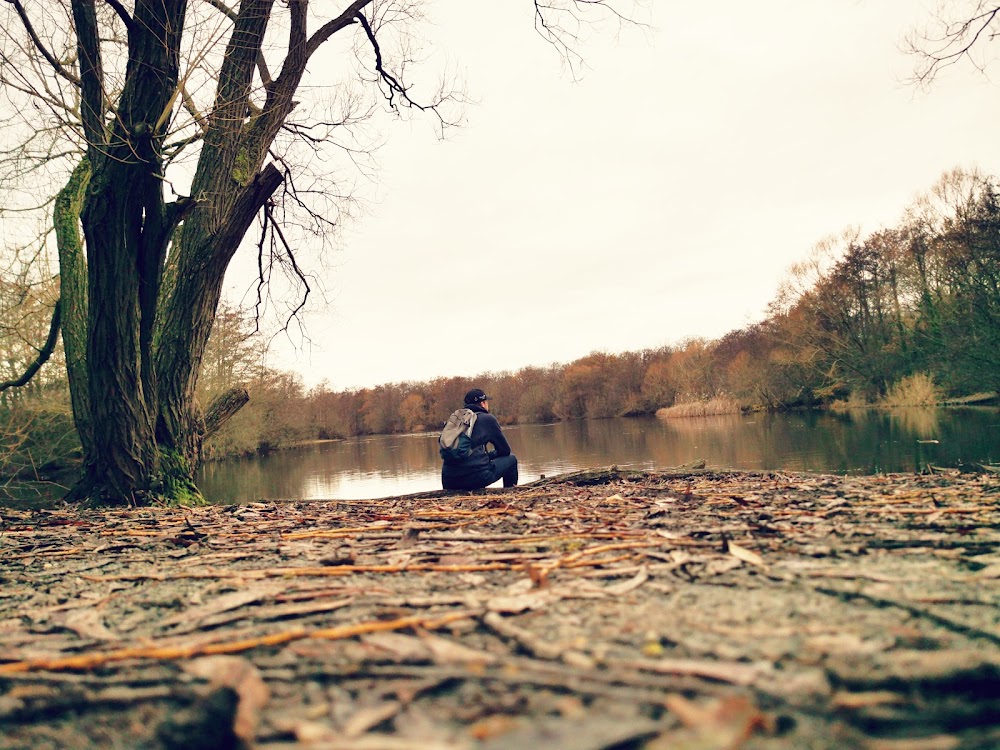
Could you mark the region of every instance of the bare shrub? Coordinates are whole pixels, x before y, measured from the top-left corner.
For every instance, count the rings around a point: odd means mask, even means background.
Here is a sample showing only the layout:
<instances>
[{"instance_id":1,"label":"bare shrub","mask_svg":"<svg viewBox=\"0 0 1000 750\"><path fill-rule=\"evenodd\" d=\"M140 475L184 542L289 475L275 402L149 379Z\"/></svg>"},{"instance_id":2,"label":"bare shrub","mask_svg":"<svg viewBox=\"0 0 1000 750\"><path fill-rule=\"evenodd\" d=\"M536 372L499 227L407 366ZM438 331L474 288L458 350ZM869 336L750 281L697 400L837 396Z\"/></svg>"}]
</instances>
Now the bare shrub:
<instances>
[{"instance_id":1,"label":"bare shrub","mask_svg":"<svg viewBox=\"0 0 1000 750\"><path fill-rule=\"evenodd\" d=\"M934 406L943 400L943 392L936 384L932 376L927 373L916 373L903 378L891 386L885 396L880 402L881 406L890 408L916 406Z\"/></svg>"},{"instance_id":2,"label":"bare shrub","mask_svg":"<svg viewBox=\"0 0 1000 750\"><path fill-rule=\"evenodd\" d=\"M16 410L0 410L0 484L4 485L15 480L32 481L42 480L53 474L78 465L80 458L80 444L69 411L38 408L20 408Z\"/></svg>"},{"instance_id":3,"label":"bare shrub","mask_svg":"<svg viewBox=\"0 0 1000 750\"><path fill-rule=\"evenodd\" d=\"M663 419L693 417L701 417L725 414L739 413L743 411L741 404L728 396L721 396L710 399L686 402L657 410L656 416Z\"/></svg>"}]
</instances>

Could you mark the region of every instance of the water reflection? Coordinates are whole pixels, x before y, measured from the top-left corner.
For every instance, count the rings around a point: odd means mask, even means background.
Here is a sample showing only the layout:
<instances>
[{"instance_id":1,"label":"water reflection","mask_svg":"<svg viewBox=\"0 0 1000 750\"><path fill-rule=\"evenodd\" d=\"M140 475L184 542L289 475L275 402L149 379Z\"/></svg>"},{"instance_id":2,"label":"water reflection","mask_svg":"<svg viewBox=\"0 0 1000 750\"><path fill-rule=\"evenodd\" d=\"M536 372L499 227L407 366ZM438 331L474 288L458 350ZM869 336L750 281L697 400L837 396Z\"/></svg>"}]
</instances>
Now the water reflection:
<instances>
[{"instance_id":1,"label":"water reflection","mask_svg":"<svg viewBox=\"0 0 1000 750\"><path fill-rule=\"evenodd\" d=\"M919 470L929 463L944 466L973 462L996 463L1000 458L1000 412L996 409L901 409L892 411L810 412L787 414L734 415L668 420L651 418L594 420L505 428L505 433L519 458L522 482L583 468L611 466L654 469L705 459L710 467L758 470L797 470L866 473ZM206 465L198 481L204 493L213 502L243 502L259 499L324 498L369 498L439 489L440 463L434 434L376 436L309 446L256 459Z\"/></svg>"}]
</instances>

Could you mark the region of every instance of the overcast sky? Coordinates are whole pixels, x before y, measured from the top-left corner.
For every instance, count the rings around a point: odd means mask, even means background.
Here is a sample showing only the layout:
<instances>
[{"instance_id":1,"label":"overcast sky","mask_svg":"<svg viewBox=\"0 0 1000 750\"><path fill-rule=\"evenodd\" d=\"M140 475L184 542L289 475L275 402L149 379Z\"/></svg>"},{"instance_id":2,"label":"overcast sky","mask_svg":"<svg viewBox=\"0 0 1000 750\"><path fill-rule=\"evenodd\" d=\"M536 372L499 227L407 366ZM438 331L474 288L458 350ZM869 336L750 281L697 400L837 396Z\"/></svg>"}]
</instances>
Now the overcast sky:
<instances>
[{"instance_id":1,"label":"overcast sky","mask_svg":"<svg viewBox=\"0 0 1000 750\"><path fill-rule=\"evenodd\" d=\"M368 213L348 229L324 281L329 301L306 318L311 342L297 347L276 341L272 365L299 372L309 387L323 380L338 389L568 362L596 350L618 352L672 344L692 335L713 338L760 319L790 264L804 259L817 242L854 224L868 232L897 223L906 205L950 167L975 167L1000 175L1000 87L968 67L952 68L926 93L905 84L914 62L900 51L905 33L929 15L928 4L912 0L723 2L705 4L667 0L652 2L651 32L597 35L582 48L589 66L580 81L571 81L555 53L533 32L530 1L435 0L424 37L459 68L476 103L465 111L465 126L440 143L429 122L399 123L380 153L381 173Z\"/></svg>"}]
</instances>

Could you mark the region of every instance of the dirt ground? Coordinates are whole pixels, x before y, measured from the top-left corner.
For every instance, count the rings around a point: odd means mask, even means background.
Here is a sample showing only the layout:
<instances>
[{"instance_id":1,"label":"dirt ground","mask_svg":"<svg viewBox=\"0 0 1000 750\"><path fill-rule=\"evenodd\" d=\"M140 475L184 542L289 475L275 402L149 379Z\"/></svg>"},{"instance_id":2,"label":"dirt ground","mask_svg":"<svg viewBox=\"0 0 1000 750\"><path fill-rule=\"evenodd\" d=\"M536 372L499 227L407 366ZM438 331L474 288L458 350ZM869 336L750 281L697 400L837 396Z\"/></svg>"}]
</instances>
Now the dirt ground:
<instances>
[{"instance_id":1,"label":"dirt ground","mask_svg":"<svg viewBox=\"0 0 1000 750\"><path fill-rule=\"evenodd\" d=\"M864 748L870 750L1000 749L1000 477L974 474L851 476L779 473L609 472L569 476L506 491L413 496L372 501L291 502L181 509L0 511L0 748L122 748L159 750L225 748L353 750L603 750Z\"/></svg>"}]
</instances>

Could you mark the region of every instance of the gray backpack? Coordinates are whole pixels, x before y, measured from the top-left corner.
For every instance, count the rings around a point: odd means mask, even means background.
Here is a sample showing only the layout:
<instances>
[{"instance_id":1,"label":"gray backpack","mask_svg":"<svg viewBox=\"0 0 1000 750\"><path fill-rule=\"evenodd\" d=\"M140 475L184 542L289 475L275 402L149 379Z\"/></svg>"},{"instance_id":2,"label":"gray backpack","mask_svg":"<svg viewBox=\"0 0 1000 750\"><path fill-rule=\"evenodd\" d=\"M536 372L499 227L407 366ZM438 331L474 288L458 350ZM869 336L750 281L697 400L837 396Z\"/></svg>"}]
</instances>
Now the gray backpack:
<instances>
[{"instance_id":1,"label":"gray backpack","mask_svg":"<svg viewBox=\"0 0 1000 750\"><path fill-rule=\"evenodd\" d=\"M472 448L472 433L477 417L477 413L467 408L457 410L450 415L439 437L439 454L446 461L453 462L462 461L470 455Z\"/></svg>"}]
</instances>

